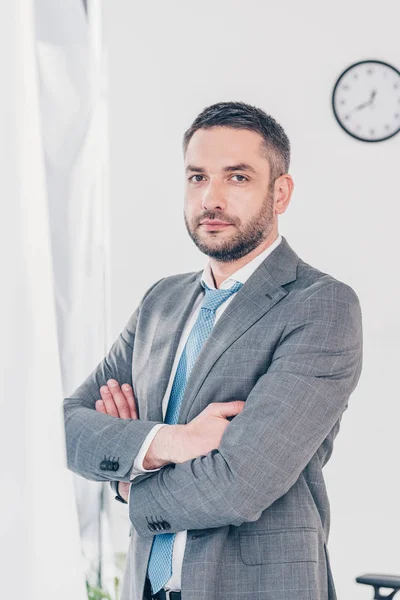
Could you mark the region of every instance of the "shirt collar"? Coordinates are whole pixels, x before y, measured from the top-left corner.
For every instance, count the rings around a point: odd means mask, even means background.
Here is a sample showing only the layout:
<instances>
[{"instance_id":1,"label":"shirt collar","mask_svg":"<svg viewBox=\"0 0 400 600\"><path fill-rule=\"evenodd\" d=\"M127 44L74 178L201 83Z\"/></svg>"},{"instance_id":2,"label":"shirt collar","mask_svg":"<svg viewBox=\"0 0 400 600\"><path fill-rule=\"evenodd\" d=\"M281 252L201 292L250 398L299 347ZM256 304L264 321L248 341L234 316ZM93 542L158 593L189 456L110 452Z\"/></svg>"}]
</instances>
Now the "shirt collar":
<instances>
[{"instance_id":1,"label":"shirt collar","mask_svg":"<svg viewBox=\"0 0 400 600\"><path fill-rule=\"evenodd\" d=\"M232 274L220 284L220 289L228 289L236 282L240 282L244 284L257 268L265 259L280 243L282 239L281 235L279 233L277 238L271 245L245 265ZM203 270L201 280L210 288L215 290L215 286L211 268L209 260Z\"/></svg>"}]
</instances>

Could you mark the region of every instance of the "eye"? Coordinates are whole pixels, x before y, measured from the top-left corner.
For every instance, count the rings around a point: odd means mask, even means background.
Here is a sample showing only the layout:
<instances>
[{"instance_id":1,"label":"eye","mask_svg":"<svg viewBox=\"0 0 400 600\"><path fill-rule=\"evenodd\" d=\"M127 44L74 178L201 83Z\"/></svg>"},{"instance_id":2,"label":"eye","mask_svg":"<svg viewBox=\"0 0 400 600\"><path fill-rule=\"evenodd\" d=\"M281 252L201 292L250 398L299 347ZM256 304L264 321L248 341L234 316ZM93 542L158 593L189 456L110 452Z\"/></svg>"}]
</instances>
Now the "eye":
<instances>
[{"instance_id":1,"label":"eye","mask_svg":"<svg viewBox=\"0 0 400 600\"><path fill-rule=\"evenodd\" d=\"M200 182L202 177L203 178L205 177L199 174L195 174L188 178L189 182L195 182L193 183ZM193 180L193 178L200 178L200 179L197 179Z\"/></svg>"},{"instance_id":2,"label":"eye","mask_svg":"<svg viewBox=\"0 0 400 600\"><path fill-rule=\"evenodd\" d=\"M237 177L242 179L239 179L239 182L248 181L248 178L240 174L235 174L237 175L233 175L232 177Z\"/></svg>"}]
</instances>

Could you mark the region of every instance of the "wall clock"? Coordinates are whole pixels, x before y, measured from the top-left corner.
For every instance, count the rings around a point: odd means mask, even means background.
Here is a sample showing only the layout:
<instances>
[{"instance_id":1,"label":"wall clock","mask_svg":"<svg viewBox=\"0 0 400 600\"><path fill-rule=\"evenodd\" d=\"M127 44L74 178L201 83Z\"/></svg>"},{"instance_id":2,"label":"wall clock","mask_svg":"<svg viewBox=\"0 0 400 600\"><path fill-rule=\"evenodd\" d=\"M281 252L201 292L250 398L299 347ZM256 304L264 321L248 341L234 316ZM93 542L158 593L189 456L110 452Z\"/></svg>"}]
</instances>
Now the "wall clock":
<instances>
[{"instance_id":1,"label":"wall clock","mask_svg":"<svg viewBox=\"0 0 400 600\"><path fill-rule=\"evenodd\" d=\"M400 132L400 72L394 67L387 63L376 60L364 60L348 67L339 77L334 87L332 95L332 105L334 114L340 126L350 135L359 140L367 142L378 142L386 140Z\"/></svg>"}]
</instances>

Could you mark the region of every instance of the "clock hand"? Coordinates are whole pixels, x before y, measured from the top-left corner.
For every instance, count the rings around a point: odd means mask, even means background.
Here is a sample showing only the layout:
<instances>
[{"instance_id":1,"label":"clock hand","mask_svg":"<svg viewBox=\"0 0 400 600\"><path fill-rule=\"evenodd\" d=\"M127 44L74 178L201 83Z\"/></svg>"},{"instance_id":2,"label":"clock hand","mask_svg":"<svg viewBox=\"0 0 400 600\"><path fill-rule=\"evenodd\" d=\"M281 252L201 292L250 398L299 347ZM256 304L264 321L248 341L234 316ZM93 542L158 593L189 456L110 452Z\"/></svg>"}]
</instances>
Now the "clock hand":
<instances>
[{"instance_id":1,"label":"clock hand","mask_svg":"<svg viewBox=\"0 0 400 600\"><path fill-rule=\"evenodd\" d=\"M370 101L366 101L368 102L365 102L355 107L354 110L359 110L363 108L364 108L370 104Z\"/></svg>"},{"instance_id":2,"label":"clock hand","mask_svg":"<svg viewBox=\"0 0 400 600\"><path fill-rule=\"evenodd\" d=\"M372 104L377 92L376 90L373 90L371 94L370 98L368 101L361 104L355 107L354 110L359 110L368 106L371 104Z\"/></svg>"}]
</instances>

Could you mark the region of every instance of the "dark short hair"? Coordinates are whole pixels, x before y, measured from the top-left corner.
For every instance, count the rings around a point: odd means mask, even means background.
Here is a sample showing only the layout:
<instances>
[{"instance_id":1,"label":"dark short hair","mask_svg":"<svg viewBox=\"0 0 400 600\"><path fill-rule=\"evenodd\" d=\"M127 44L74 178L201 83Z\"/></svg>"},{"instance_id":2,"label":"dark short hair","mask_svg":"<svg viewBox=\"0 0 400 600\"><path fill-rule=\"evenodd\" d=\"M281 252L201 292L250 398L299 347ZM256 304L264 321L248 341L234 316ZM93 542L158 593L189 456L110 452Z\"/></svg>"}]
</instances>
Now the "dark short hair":
<instances>
[{"instance_id":1,"label":"dark short hair","mask_svg":"<svg viewBox=\"0 0 400 600\"><path fill-rule=\"evenodd\" d=\"M250 130L258 133L262 136L265 155L270 165L271 177L271 182L281 175L288 172L290 163L290 142L282 126L278 124L276 120L261 109L243 102L219 102L205 108L196 118L184 134L183 139L183 151L185 155L190 139L198 129L206 129L219 126Z\"/></svg>"}]
</instances>

